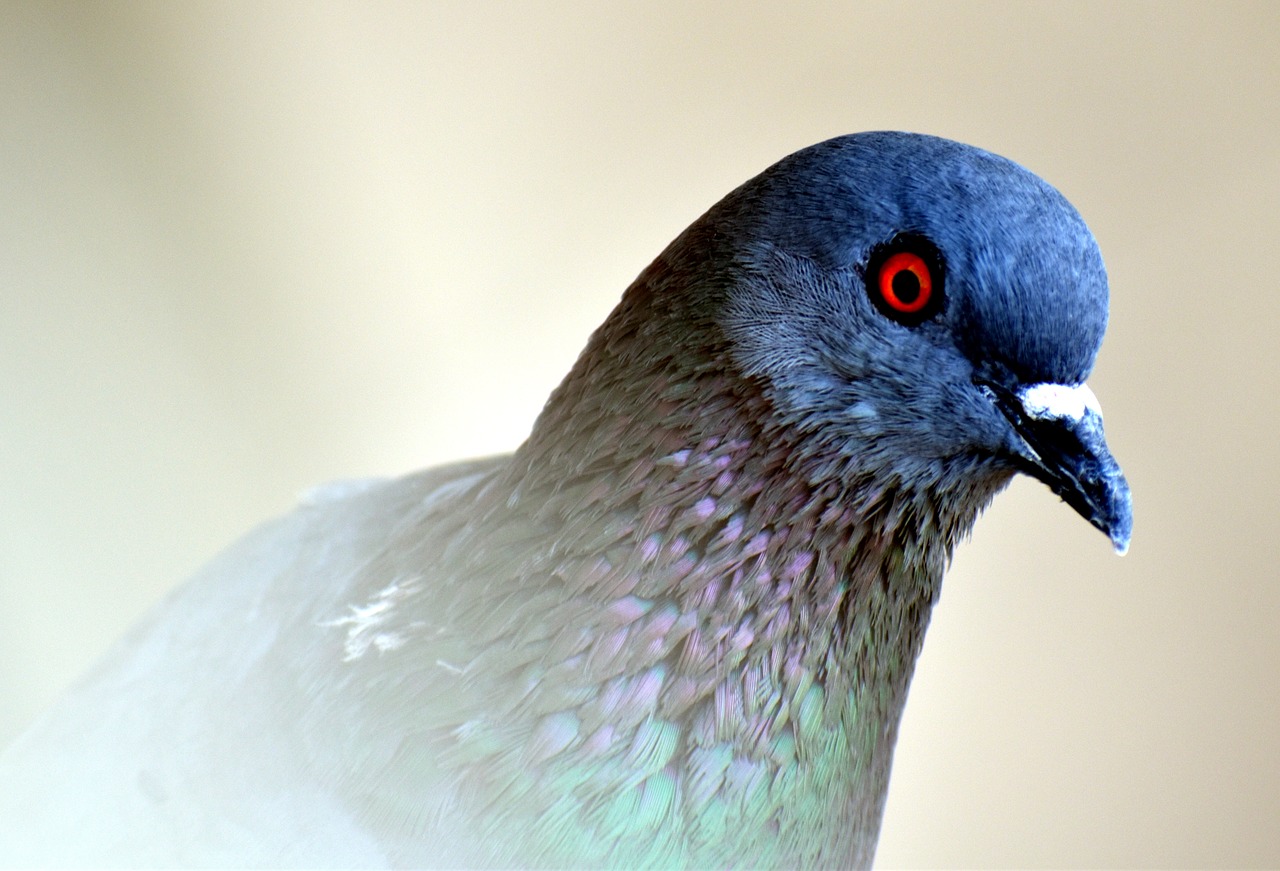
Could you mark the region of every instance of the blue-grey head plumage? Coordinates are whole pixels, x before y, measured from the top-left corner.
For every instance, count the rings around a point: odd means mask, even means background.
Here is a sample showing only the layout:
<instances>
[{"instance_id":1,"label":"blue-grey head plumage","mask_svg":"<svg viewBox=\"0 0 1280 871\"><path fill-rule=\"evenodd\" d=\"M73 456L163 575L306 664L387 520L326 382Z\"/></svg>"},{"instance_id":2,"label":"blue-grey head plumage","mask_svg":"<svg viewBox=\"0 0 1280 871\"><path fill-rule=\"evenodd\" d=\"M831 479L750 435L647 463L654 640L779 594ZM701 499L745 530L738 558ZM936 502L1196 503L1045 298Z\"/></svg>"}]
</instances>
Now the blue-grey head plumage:
<instances>
[{"instance_id":1,"label":"blue-grey head plumage","mask_svg":"<svg viewBox=\"0 0 1280 871\"><path fill-rule=\"evenodd\" d=\"M940 459L978 458L1037 477L1113 540L1118 550L1127 548L1132 522L1128 487L1102 436L1100 409L1092 402L1086 421L1024 408L1020 398L1037 385L1082 386L1091 371L1107 325L1109 284L1098 244L1079 213L1057 190L1018 164L985 151L936 137L888 132L843 136L795 153L738 189L709 214L721 246L739 246L735 279L724 303L724 321L742 368L767 380L777 400L795 414L811 417L812 429L847 433L849 444L880 453L912 468ZM878 312L866 289L875 251L903 237L918 237L935 252L943 300L929 320L904 325Z\"/></svg>"}]
</instances>

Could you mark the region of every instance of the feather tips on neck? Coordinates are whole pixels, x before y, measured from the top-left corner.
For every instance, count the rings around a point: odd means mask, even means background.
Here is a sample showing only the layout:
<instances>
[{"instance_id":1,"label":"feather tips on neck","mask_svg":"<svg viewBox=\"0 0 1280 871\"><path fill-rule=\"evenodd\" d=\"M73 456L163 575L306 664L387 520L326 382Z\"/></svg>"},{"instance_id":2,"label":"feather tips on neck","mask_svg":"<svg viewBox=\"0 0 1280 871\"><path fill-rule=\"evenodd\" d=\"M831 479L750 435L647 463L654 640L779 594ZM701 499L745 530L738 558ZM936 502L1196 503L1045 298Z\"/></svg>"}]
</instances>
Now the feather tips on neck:
<instances>
[{"instance_id":1,"label":"feather tips on neck","mask_svg":"<svg viewBox=\"0 0 1280 871\"><path fill-rule=\"evenodd\" d=\"M612 854L724 861L869 863L879 825L896 731L912 670L951 548L1006 479L980 476L944 516L930 490L942 482L897 480L883 469L863 468L855 448L813 469L805 438L772 409L765 384L733 373L712 328L688 345L642 344L625 323L606 322L549 404L497 490L511 495L490 519L512 512L540 530L555 530L554 546L523 564L527 597L516 620L561 629L515 630L537 678L512 703L507 716L528 722L523 764L542 772L529 806L557 803L559 823L536 827L547 860L570 861L584 842L605 845ZM632 816L660 795L653 826Z\"/></svg>"}]
</instances>

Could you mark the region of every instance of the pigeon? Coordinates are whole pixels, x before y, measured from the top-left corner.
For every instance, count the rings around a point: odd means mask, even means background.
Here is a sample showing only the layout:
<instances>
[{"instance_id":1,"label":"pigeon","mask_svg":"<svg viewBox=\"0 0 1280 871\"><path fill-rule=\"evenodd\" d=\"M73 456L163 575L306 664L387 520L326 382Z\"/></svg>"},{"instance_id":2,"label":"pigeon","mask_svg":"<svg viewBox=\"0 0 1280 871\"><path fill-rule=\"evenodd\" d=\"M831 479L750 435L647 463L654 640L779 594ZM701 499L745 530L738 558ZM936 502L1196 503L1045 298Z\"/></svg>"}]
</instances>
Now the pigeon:
<instances>
[{"instance_id":1,"label":"pigeon","mask_svg":"<svg viewBox=\"0 0 1280 871\"><path fill-rule=\"evenodd\" d=\"M1108 321L1108 281L1097 243L1078 212L1058 191L1018 164L977 148L922 134L874 132L841 136L793 153L730 193L681 234L633 282L553 394L517 451L386 480L332 484L307 494L293 513L256 529L166 599L0 758L0 862L7 865L544 868L868 867L874 858L896 737L912 674L950 555L987 504L1018 472L1036 477L1124 552L1133 527L1129 487L1105 440L1099 403L1086 384Z\"/></svg>"}]
</instances>

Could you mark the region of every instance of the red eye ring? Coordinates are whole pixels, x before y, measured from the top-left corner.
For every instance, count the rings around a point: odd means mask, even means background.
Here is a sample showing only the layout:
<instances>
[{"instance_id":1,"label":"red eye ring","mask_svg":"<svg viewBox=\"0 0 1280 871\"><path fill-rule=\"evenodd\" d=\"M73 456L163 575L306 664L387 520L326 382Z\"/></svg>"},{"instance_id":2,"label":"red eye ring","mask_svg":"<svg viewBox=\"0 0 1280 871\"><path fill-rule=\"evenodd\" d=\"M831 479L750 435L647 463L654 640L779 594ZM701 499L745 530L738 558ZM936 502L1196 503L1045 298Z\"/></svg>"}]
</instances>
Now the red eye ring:
<instances>
[{"instance_id":1,"label":"red eye ring","mask_svg":"<svg viewBox=\"0 0 1280 871\"><path fill-rule=\"evenodd\" d=\"M945 260L937 246L923 234L902 231L870 251L862 271L868 298L880 314L905 327L913 328L940 314L945 309Z\"/></svg>"},{"instance_id":2,"label":"red eye ring","mask_svg":"<svg viewBox=\"0 0 1280 871\"><path fill-rule=\"evenodd\" d=\"M928 263L919 255L910 251L900 251L888 257L880 266L876 280L880 297L886 307L901 314L914 315L924 310L930 303L934 290L932 271Z\"/></svg>"}]
</instances>

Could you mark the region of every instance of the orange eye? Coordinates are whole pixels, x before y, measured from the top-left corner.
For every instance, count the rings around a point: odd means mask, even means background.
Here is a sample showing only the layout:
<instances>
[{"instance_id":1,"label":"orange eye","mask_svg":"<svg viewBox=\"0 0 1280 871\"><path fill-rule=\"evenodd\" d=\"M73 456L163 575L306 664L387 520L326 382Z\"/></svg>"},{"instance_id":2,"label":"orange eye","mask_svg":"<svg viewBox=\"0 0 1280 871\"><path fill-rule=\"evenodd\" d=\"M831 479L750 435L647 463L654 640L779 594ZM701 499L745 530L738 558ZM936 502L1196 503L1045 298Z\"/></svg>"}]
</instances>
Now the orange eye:
<instances>
[{"instance_id":1,"label":"orange eye","mask_svg":"<svg viewBox=\"0 0 1280 871\"><path fill-rule=\"evenodd\" d=\"M909 314L918 313L928 305L933 292L932 276L929 267L919 255L909 252L900 252L888 258L880 267L878 282L881 296L887 306L898 312Z\"/></svg>"},{"instance_id":2,"label":"orange eye","mask_svg":"<svg viewBox=\"0 0 1280 871\"><path fill-rule=\"evenodd\" d=\"M913 326L921 323L939 312L942 307L942 288L941 259L933 245L924 237L900 235L872 254L867 273L867 284L872 301L883 314L904 325Z\"/></svg>"}]
</instances>

